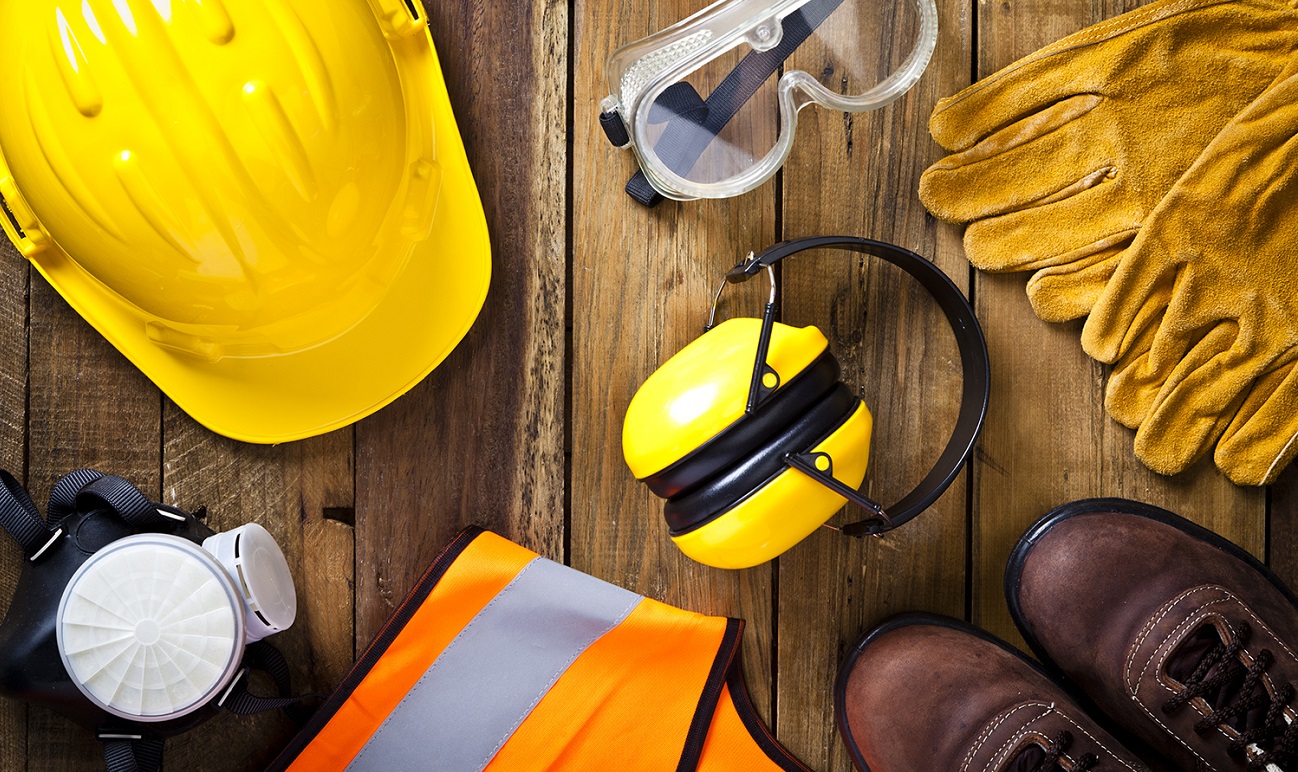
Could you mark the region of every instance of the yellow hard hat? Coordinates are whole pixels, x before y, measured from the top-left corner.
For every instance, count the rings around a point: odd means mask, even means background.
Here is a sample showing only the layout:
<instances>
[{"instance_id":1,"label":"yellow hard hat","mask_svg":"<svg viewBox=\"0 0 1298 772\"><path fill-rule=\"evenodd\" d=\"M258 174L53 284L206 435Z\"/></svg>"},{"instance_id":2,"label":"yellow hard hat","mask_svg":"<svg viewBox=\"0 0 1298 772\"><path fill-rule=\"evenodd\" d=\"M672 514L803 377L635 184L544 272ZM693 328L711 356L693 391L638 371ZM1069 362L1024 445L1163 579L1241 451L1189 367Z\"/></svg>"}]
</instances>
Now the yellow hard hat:
<instances>
[{"instance_id":1,"label":"yellow hard hat","mask_svg":"<svg viewBox=\"0 0 1298 772\"><path fill-rule=\"evenodd\" d=\"M0 3L0 50L20 66L7 81L8 98L0 116L0 224L18 248L76 310L192 417L220 434L249 442L274 443L316 435L354 422L384 406L423 379L466 334L485 301L490 275L490 248L485 220L421 7L415 0L25 0Z\"/></svg>"}]
</instances>

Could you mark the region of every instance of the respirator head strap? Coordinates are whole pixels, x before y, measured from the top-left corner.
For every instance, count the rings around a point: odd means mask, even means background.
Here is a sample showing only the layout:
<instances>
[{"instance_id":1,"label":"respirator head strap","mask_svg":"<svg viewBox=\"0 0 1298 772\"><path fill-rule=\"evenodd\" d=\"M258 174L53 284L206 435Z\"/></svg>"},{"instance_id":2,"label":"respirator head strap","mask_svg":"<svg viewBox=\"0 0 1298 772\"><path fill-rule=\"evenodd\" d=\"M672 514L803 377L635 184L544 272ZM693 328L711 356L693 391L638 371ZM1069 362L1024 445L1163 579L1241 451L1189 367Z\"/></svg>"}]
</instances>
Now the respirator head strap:
<instances>
[{"instance_id":1,"label":"respirator head strap","mask_svg":"<svg viewBox=\"0 0 1298 772\"><path fill-rule=\"evenodd\" d=\"M62 534L62 529L51 528L41 516L34 502L14 476L6 471L0 469L0 524L20 546L29 560L34 561L40 558Z\"/></svg>"},{"instance_id":2,"label":"respirator head strap","mask_svg":"<svg viewBox=\"0 0 1298 772\"><path fill-rule=\"evenodd\" d=\"M135 486L123 478L113 475L103 475L80 490L75 496L75 508L86 512L96 508L109 508L134 528L150 531L165 531L186 520L186 516L179 511L153 503Z\"/></svg>"},{"instance_id":3,"label":"respirator head strap","mask_svg":"<svg viewBox=\"0 0 1298 772\"><path fill-rule=\"evenodd\" d=\"M103 474L91 469L79 469L62 476L52 488L46 512L47 521L52 529L76 513L76 496L82 489L103 477Z\"/></svg>"},{"instance_id":4,"label":"respirator head strap","mask_svg":"<svg viewBox=\"0 0 1298 772\"><path fill-rule=\"evenodd\" d=\"M845 534L859 537L882 534L912 519L933 504L951 484L969 459L985 421L990 394L990 364L983 332L972 307L960 289L933 263L910 251L888 243L857 237L829 236L804 238L780 243L742 261L726 275L727 283L743 282L788 257L811 249L835 248L876 256L904 270L919 282L938 303L955 335L963 370L961 407L951 437L935 465L920 483L897 503L884 508L855 491L842 492L846 487L816 468L815 459L791 454L786 459L787 464L808 475L874 514L873 518L844 526L840 530Z\"/></svg>"},{"instance_id":5,"label":"respirator head strap","mask_svg":"<svg viewBox=\"0 0 1298 772\"><path fill-rule=\"evenodd\" d=\"M135 486L122 478L83 468L64 476L53 486L46 518L42 517L31 497L13 475L0 469L0 525L20 545L29 561L36 562L65 534L61 524L78 510L86 511L96 508L109 508L137 530L166 531L187 518L181 511L150 502Z\"/></svg>"},{"instance_id":6,"label":"respirator head strap","mask_svg":"<svg viewBox=\"0 0 1298 772\"><path fill-rule=\"evenodd\" d=\"M237 715L250 715L277 709L285 710L294 720L305 719L311 711L307 711L301 715L295 715L288 709L310 700L323 700L325 696L317 693L293 695L290 671L286 661L277 648L263 640L249 644L246 648L243 660L243 667L217 702L217 706ZM248 690L248 674L249 670L258 670L269 675L275 686L278 697L266 697L252 694Z\"/></svg>"}]
</instances>

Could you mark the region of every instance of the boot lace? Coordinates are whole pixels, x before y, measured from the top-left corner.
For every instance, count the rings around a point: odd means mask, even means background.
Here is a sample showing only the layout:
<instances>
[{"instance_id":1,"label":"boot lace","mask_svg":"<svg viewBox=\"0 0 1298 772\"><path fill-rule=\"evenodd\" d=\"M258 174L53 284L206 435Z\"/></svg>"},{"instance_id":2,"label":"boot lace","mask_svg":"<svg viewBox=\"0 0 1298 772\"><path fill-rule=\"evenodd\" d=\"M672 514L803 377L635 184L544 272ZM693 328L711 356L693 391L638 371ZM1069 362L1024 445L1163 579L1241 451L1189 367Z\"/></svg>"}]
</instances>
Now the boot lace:
<instances>
[{"instance_id":1,"label":"boot lace","mask_svg":"<svg viewBox=\"0 0 1298 772\"><path fill-rule=\"evenodd\" d=\"M1191 675L1183 681L1184 689L1167 700L1162 707L1164 713L1171 714L1199 697L1206 699L1213 710L1194 724L1196 732L1204 734L1237 719L1239 736L1231 742L1227 752L1243 758L1248 750L1260 752L1247 766L1248 772L1263 772L1298 768L1298 722L1288 723L1284 710L1296 693L1293 684L1287 683L1277 688L1273 699L1262 683L1264 673L1275 660L1270 649L1262 649L1253 658L1252 664L1246 667L1239 658L1251 635L1251 627L1242 621L1235 625L1229 625L1230 643L1221 642L1209 649ZM1211 696L1236 683L1235 701L1213 706ZM1265 715L1260 721L1246 719L1249 713L1265 706Z\"/></svg>"},{"instance_id":2,"label":"boot lace","mask_svg":"<svg viewBox=\"0 0 1298 772\"><path fill-rule=\"evenodd\" d=\"M1072 743L1074 738L1071 732L1064 730L1057 734L1046 749L1046 756L1032 772L1054 772L1058 767L1058 763ZM1085 772L1094 768L1100 761L1099 757L1092 753L1085 753L1072 766L1073 772Z\"/></svg>"}]
</instances>

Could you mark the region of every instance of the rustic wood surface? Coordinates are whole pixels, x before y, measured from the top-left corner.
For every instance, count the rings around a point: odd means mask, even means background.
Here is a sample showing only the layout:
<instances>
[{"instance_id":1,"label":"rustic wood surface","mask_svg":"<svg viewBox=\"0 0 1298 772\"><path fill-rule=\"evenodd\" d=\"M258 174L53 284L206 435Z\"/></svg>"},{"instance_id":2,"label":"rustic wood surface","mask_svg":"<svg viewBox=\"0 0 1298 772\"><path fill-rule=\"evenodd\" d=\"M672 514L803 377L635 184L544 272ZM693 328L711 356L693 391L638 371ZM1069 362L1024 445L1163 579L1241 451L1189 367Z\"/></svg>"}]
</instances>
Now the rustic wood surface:
<instances>
[{"instance_id":1,"label":"rustic wood surface","mask_svg":"<svg viewBox=\"0 0 1298 772\"><path fill-rule=\"evenodd\" d=\"M152 497L190 509L206 505L217 528L256 520L271 530L288 552L301 600L298 623L275 641L290 658L298 687L325 692L337 682L443 543L473 521L589 573L684 608L747 619L744 665L757 708L785 744L815 770L851 768L835 732L829 690L843 650L869 625L896 611L929 610L964 617L1017 642L1000 590L1003 565L1018 534L1041 513L1070 499L1111 494L1146 500L1184 513L1269 560L1288 582L1298 581L1298 474L1291 470L1270 491L1234 488L1207 461L1174 480L1145 471L1131 453L1132 433L1106 418L1101 402L1105 370L1082 355L1078 325L1045 325L1032 316L1020 276L975 275L963 257L959 230L929 218L914 194L923 168L943 155L925 129L936 100L1066 34L1139 5L1105 0L939 0L941 34L934 61L917 87L896 105L865 117L804 110L793 155L779 181L734 200L640 208L621 193L633 160L609 146L595 121L610 52L703 8L708 0L466 0L425 5L492 232L494 275L488 305L468 338L432 376L394 404L352 428L284 447L256 447L219 438L193 422L94 332L5 243L0 266L0 458L42 501L59 474L87 465L130 478ZM715 571L686 560L666 539L658 501L630 477L621 457L621 420L633 392L655 367L699 333L720 273L743 254L783 238L830 233L865 235L898 243L933 258L972 297L987 334L995 387L987 426L973 463L929 513L885 539L854 543L824 529L772 564L740 572ZM783 320L820 326L876 416L869 492L887 500L919 478L936 456L958 410L958 358L939 311L905 275L860 256L829 253L793 262L781 272ZM0 770L93 770L101 767L95 740L49 711L0 701ZM225 716L168 743L167 770L260 769L294 732L286 718L270 715L249 720ZM0 611L6 606L21 563L16 548L0 549ZM754 285L728 296L727 307L756 313L765 290Z\"/></svg>"}]
</instances>

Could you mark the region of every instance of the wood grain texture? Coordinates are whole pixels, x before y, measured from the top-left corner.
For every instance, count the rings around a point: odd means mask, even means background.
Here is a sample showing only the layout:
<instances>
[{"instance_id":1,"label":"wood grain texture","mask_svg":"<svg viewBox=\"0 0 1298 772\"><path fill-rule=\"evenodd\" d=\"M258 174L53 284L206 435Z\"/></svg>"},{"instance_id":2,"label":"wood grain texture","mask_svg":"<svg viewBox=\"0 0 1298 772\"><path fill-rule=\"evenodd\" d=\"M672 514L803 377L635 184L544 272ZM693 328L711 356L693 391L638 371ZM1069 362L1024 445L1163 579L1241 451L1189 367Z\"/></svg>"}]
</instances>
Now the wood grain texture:
<instances>
[{"instance_id":1,"label":"wood grain texture","mask_svg":"<svg viewBox=\"0 0 1298 772\"><path fill-rule=\"evenodd\" d=\"M353 431L349 428L304 441L277 446L251 446L215 435L202 427L168 400L164 406L163 501L191 511L206 506L208 525L219 533L253 522L263 525L287 554L299 601L297 618L290 629L269 639L288 661L296 693L327 693L345 674L354 660L354 532L351 522L354 509L353 472ZM186 770L198 768L218 757L226 769L261 770L298 729L280 710L247 718L223 713L199 731L183 734L167 742L165 769ZM258 675L252 682L252 692L275 697L270 680Z\"/></svg>"},{"instance_id":2,"label":"wood grain texture","mask_svg":"<svg viewBox=\"0 0 1298 772\"><path fill-rule=\"evenodd\" d=\"M28 342L27 329L29 265L6 239L0 238L0 466L21 481L26 478L27 398L27 364ZM21 770L26 764L28 711L22 703L0 699L0 770ZM25 560L21 550L10 539L0 537L0 603L0 616L6 613Z\"/></svg>"},{"instance_id":3,"label":"wood grain texture","mask_svg":"<svg viewBox=\"0 0 1298 772\"><path fill-rule=\"evenodd\" d=\"M353 428L279 447L251 446L216 437L183 414L76 315L6 244L0 258L0 464L26 478L41 503L60 474L85 465L125 476L155 498L190 509L205 504L216 529L260 521L284 546L298 587L299 619L291 633L272 639L289 657L299 689L329 690L440 549L462 526L475 522L588 573L685 609L745 618L744 669L758 710L785 743L813 768L841 772L851 767L834 730L830 687L845 650L864 629L894 612L921 609L966 616L1017 642L1000 589L1005 558L1022 531L1048 508L1082 497L1114 494L1159 504L1192 517L1268 559L1283 579L1298 584L1298 472L1285 472L1268 495L1232 487L1206 461L1176 479L1151 474L1133 456L1132 433L1108 419L1101 404L1107 371L1081 353L1078 324L1047 325L1031 314L1021 276L974 275L964 258L960 230L928 218L915 194L920 172L943 155L926 130L936 100L1067 34L1140 5L1137 0L939 0L940 38L933 64L909 96L876 114L850 116L810 108L801 112L795 149L779 181L736 199L641 208L621 190L635 168L632 155L609 146L597 123L609 53L702 9L710 0L560 0L424 2L491 230L494 276L488 303L468 338L423 384ZM871 236L927 255L972 294L989 341L994 387L989 421L973 465L930 512L884 539L853 542L823 529L771 565L735 572L710 569L686 559L668 540L659 501L627 471L621 452L622 419L633 393L653 370L699 334L720 275L740 257L782 238L835 233ZM868 492L888 504L918 479L940 451L958 410L959 362L943 318L925 292L899 271L857 254L801 256L781 269L783 321L820 327L876 418ZM0 770L101 770L100 747L89 733L48 712L0 702ZM286 742L294 727L275 714L248 719L225 716L167 743L168 770L257 770ZM767 289L757 281L727 294L723 314L755 316ZM22 559L0 547L0 609L6 605ZM827 79L814 43L789 62Z\"/></svg>"},{"instance_id":4,"label":"wood grain texture","mask_svg":"<svg viewBox=\"0 0 1298 772\"><path fill-rule=\"evenodd\" d=\"M812 768L838 770L852 767L835 729L831 692L840 660L862 632L893 613L921 609L963 618L965 609L967 480L963 474L928 512L883 538L857 541L822 530L779 559L778 734ZM815 324L825 332L844 369L843 379L860 392L876 418L866 490L886 506L899 499L927 474L943 448L960 411L960 358L948 322L929 294L911 276L877 259L842 251L804 254L783 264L783 320L795 325ZM793 153L783 172L785 238L834 234L861 235L902 245L932 259L964 288L970 272L959 251L959 238L930 219L916 197L919 175L936 156L925 126L935 100L967 82L970 58L967 0L948 0L939 4L942 22L936 55L922 79L906 97L881 111L850 116L817 108L801 111ZM917 37L917 26L891 11L886 18L862 20L863 48L883 47L894 69ZM821 76L830 88L850 88L849 78L861 76L811 40L788 63ZM865 512L850 506L839 522L862 518ZM888 30L879 42L869 30ZM824 60L839 64L832 75Z\"/></svg>"},{"instance_id":5,"label":"wood grain texture","mask_svg":"<svg viewBox=\"0 0 1298 772\"><path fill-rule=\"evenodd\" d=\"M700 613L744 618L747 623L742 653L749 688L759 713L769 721L773 689L772 629L774 589L771 565L736 572L712 569L688 560L669 540L660 501L633 478L622 457L621 429L627 406L645 377L701 333L717 286L725 271L751 250L759 250L775 240L775 203L773 185L728 201L676 203L645 209L622 191L636 169L630 153L611 147L598 125L599 101L609 93L603 70L610 54L617 48L681 20L707 4L698 0L672 0L645 5L641 0L577 1L575 53L572 297L573 308L571 558L574 567L659 600ZM726 315L759 314L766 289L755 282L726 293Z\"/></svg>"},{"instance_id":6,"label":"wood grain texture","mask_svg":"<svg viewBox=\"0 0 1298 772\"><path fill-rule=\"evenodd\" d=\"M552 558L562 559L564 508L564 459L563 455L566 147L564 130L567 94L567 8L561 2L473 2L424 4L492 233L493 281L486 307L465 341L425 382L356 428L357 644L362 647L399 603L440 548L465 524L479 523Z\"/></svg>"},{"instance_id":7,"label":"wood grain texture","mask_svg":"<svg viewBox=\"0 0 1298 772\"><path fill-rule=\"evenodd\" d=\"M1269 519L1269 533L1267 554L1269 567L1291 588L1298 588L1298 468L1292 466L1285 471L1271 488Z\"/></svg>"},{"instance_id":8,"label":"wood grain texture","mask_svg":"<svg viewBox=\"0 0 1298 772\"><path fill-rule=\"evenodd\" d=\"M91 468L128 479L155 502L161 499L161 395L155 386L82 319L37 275L33 275L30 306L30 390L28 490L43 510L51 488L62 475L79 468ZM29 712L29 769L94 770L102 768L102 750L92 734L43 708L32 707Z\"/></svg>"},{"instance_id":9,"label":"wood grain texture","mask_svg":"<svg viewBox=\"0 0 1298 772\"><path fill-rule=\"evenodd\" d=\"M1143 467L1133 454L1133 433L1109 419L1103 408L1103 388L1108 369L1088 359L1080 348L1080 323L1049 325L1034 317L1024 293L1025 275L998 276L978 273L975 288L976 308L988 334L994 389L986 428L976 461L973 506L974 538L973 619L993 632L1019 642L1003 598L1003 569L1012 547L1024 530L1049 509L1075 499L1096 496L1123 496L1163 506L1202 523L1259 555L1265 547L1264 493L1234 487L1206 460L1178 478L1163 478ZM1135 7L1124 3L1078 3L1067 0L1018 0L978 5L978 74L981 78L1066 35Z\"/></svg>"}]
</instances>

